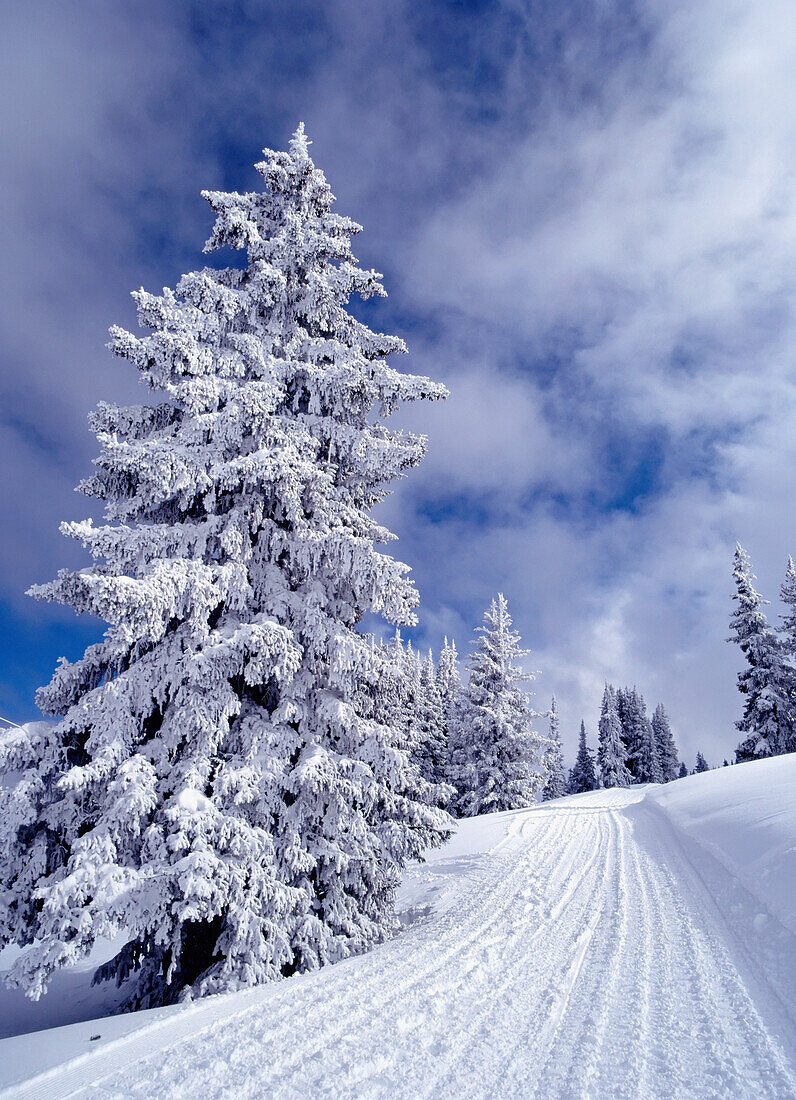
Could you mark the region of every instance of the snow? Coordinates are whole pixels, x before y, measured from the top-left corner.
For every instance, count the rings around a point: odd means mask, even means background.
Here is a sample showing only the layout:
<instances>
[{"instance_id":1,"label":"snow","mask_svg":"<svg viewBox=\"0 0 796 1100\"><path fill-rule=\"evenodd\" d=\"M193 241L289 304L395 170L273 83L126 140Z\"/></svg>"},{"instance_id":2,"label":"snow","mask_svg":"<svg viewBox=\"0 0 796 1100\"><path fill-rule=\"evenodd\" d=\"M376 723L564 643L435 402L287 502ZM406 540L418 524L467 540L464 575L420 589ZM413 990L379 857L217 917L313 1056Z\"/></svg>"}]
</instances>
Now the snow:
<instances>
[{"instance_id":1,"label":"snow","mask_svg":"<svg viewBox=\"0 0 796 1100\"><path fill-rule=\"evenodd\" d=\"M787 754L695 775L657 789L652 797L678 827L707 851L791 932L796 933L796 754Z\"/></svg>"},{"instance_id":2,"label":"snow","mask_svg":"<svg viewBox=\"0 0 796 1100\"><path fill-rule=\"evenodd\" d=\"M188 812L212 812L213 808L211 801L206 796L196 789L188 788L179 793L174 800L176 804L179 808Z\"/></svg>"},{"instance_id":3,"label":"snow","mask_svg":"<svg viewBox=\"0 0 796 1100\"><path fill-rule=\"evenodd\" d=\"M598 791L462 822L455 836L424 864L408 869L401 889L405 931L367 954L286 981L183 1005L89 1022L0 1041L0 1082L14 1097L113 1096L579 1096L792 1097L796 1091L796 938L792 933L796 812L793 803L796 755L740 765L657 786Z\"/></svg>"}]
</instances>

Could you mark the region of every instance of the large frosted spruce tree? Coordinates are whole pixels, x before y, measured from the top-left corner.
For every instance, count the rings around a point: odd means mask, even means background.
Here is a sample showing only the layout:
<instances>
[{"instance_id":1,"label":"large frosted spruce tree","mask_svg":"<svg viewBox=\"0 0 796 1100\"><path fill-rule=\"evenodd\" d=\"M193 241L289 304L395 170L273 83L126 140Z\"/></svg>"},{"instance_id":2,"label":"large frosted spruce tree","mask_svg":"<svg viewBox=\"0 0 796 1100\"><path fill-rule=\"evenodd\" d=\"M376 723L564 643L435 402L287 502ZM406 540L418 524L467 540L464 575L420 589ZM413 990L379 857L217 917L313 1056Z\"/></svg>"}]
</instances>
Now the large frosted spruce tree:
<instances>
[{"instance_id":1,"label":"large frosted spruce tree","mask_svg":"<svg viewBox=\"0 0 796 1100\"><path fill-rule=\"evenodd\" d=\"M393 370L385 357L406 350L401 339L373 332L345 309L350 296L384 295L378 273L359 267L350 246L360 226L332 211L333 196L300 126L286 152L265 151L263 193L205 193L217 219L206 249L246 249L243 268L196 270L163 294L135 293L143 337L112 328L112 351L135 366L155 400L132 408L101 404L91 420L102 450L82 491L105 502L106 524L68 523L63 531L82 542L96 562L33 591L109 622L105 637L74 664L63 661L37 701L59 723L1 735L0 768L17 779L0 784L0 942L24 946L11 977L36 997L54 970L87 955L98 937L126 934L128 942L102 975L129 980L130 1004L147 1005L250 984L332 961L365 948L392 926L392 901L401 865L445 834L448 816L431 805L404 738L357 702L378 690L391 651L358 634L357 623L370 611L396 623L411 623L417 598L405 566L375 548L392 537L369 514L391 484L422 459L424 439L387 429L382 420L402 402L444 396L441 386Z\"/></svg>"},{"instance_id":2,"label":"large frosted spruce tree","mask_svg":"<svg viewBox=\"0 0 796 1100\"><path fill-rule=\"evenodd\" d=\"M527 651L520 648L520 636L513 628L506 600L501 593L485 612L483 625L476 630L480 637L469 659L470 675L462 694L452 734L451 759L452 780L458 789L457 807L462 817L530 806L544 783L544 741L532 726L535 715L520 684L533 678L521 670L520 661Z\"/></svg>"}]
</instances>

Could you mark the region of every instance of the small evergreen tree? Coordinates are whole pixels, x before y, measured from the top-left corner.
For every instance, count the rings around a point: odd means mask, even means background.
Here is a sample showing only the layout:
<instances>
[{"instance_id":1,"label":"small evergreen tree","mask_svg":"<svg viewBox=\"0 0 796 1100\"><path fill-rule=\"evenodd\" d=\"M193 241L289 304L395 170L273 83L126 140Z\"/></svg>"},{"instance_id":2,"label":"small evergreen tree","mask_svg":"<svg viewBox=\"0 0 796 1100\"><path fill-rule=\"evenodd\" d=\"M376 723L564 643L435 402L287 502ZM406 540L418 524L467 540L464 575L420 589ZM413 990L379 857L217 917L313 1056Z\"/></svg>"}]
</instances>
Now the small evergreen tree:
<instances>
[{"instance_id":1,"label":"small evergreen tree","mask_svg":"<svg viewBox=\"0 0 796 1100\"><path fill-rule=\"evenodd\" d=\"M688 774L688 770L686 764L681 761L678 773L678 778L685 778Z\"/></svg>"},{"instance_id":2,"label":"small evergreen tree","mask_svg":"<svg viewBox=\"0 0 796 1100\"><path fill-rule=\"evenodd\" d=\"M731 619L732 636L729 640L738 644L747 661L747 667L738 674L738 689L746 698L743 716L735 725L745 736L736 749L737 762L789 752L793 743L793 712L790 679L783 661L783 647L767 620L762 608L764 601L753 585L754 578L748 553L737 543L735 552L733 575L737 591L732 599L737 603Z\"/></svg>"},{"instance_id":3,"label":"small evergreen tree","mask_svg":"<svg viewBox=\"0 0 796 1100\"><path fill-rule=\"evenodd\" d=\"M569 781L569 793L576 794L598 789L598 782L592 753L587 744L585 724L582 720L580 729L579 744L575 765L571 771Z\"/></svg>"},{"instance_id":4,"label":"small evergreen tree","mask_svg":"<svg viewBox=\"0 0 796 1100\"><path fill-rule=\"evenodd\" d=\"M55 970L87 956L98 937L128 936L125 948L101 971L104 977L135 977L132 1004L159 1004L186 994L233 989L361 952L395 927L393 901L401 866L446 835L448 817L428 804L428 789L410 759L402 731L377 720L373 693L389 666L388 656L356 630L364 613L411 624L417 597L404 566L375 548L392 536L370 514L394 481L422 459L424 439L388 429L382 419L405 401L445 395L440 386L393 370L385 357L406 350L400 339L375 333L345 309L350 296L384 295L377 272L360 269L350 247L357 224L331 211L333 197L299 127L286 154L265 150L263 194L205 193L217 219L207 248L246 248L246 267L192 272L160 296L136 292L143 337L112 328L112 351L135 366L160 403L123 408L102 404L91 421L103 449L82 491L105 502L107 524L65 524L98 562L32 591L110 622L105 638L75 663L63 661L36 700L59 723L0 734L0 882L0 948L11 941L23 947L10 978L37 997Z\"/></svg>"},{"instance_id":5,"label":"small evergreen tree","mask_svg":"<svg viewBox=\"0 0 796 1100\"><path fill-rule=\"evenodd\" d=\"M470 674L453 730L452 769L458 792L457 806L462 817L530 806L543 783L542 758L542 740L532 725L535 715L520 684L533 678L521 670L519 662L527 652L519 647L520 636L513 628L505 597L501 593L485 613L476 647L469 660Z\"/></svg>"},{"instance_id":6,"label":"small evergreen tree","mask_svg":"<svg viewBox=\"0 0 796 1100\"><path fill-rule=\"evenodd\" d=\"M622 727L618 712L616 692L612 685L606 684L603 695L599 724L598 759L601 779L604 787L624 787L630 785L631 777L625 763L626 751L622 735Z\"/></svg>"},{"instance_id":7,"label":"small evergreen tree","mask_svg":"<svg viewBox=\"0 0 796 1100\"><path fill-rule=\"evenodd\" d=\"M698 751L696 758L695 774L708 771L709 767L702 753Z\"/></svg>"},{"instance_id":8,"label":"small evergreen tree","mask_svg":"<svg viewBox=\"0 0 796 1100\"><path fill-rule=\"evenodd\" d=\"M653 737L657 758L658 782L669 782L677 777L679 760L677 750L671 730L667 714L662 704L658 704L653 714L652 723Z\"/></svg>"},{"instance_id":9,"label":"small evergreen tree","mask_svg":"<svg viewBox=\"0 0 796 1100\"><path fill-rule=\"evenodd\" d=\"M563 751L560 734L560 726L555 695L551 703L549 733L548 739L549 743L545 757L545 768L546 776L542 794L544 800L559 798L566 794L567 786L563 757Z\"/></svg>"}]
</instances>

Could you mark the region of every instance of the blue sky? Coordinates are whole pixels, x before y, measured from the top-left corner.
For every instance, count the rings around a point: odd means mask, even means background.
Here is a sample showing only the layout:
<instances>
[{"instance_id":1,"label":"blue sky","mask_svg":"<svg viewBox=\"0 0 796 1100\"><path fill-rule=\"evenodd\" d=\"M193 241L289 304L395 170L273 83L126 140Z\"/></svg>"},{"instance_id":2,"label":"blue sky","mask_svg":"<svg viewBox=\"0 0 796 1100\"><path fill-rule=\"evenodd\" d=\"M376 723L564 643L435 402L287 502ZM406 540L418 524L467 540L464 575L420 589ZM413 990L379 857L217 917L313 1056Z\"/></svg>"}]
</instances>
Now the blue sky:
<instances>
[{"instance_id":1,"label":"blue sky","mask_svg":"<svg viewBox=\"0 0 796 1100\"><path fill-rule=\"evenodd\" d=\"M366 306L372 324L402 334L411 348L406 368L444 380L452 392L446 405L406 410L401 421L429 434L429 457L383 507L422 594L419 642L437 647L446 632L465 650L485 603L502 589L531 653L540 707L555 690L570 751L582 714L593 732L603 680L637 683L650 701L667 704L684 754L718 760L735 746L737 653L725 644L734 540L748 546L767 595L776 594L794 538L794 122L796 23L786 0L522 2L145 3L33 3L7 14L0 59L6 155L0 167L5 236L0 313L0 521L0 714L17 719L34 716L33 690L48 679L58 655L78 656L100 627L24 597L26 586L82 561L80 550L58 535L58 521L90 515L89 502L72 494L96 450L84 417L96 400L143 400L129 369L103 350L109 324L134 325L131 288L160 289L199 264L210 221L201 188L252 189L262 146L282 147L302 119L343 211L365 225L356 250L363 263L383 271L390 299Z\"/></svg>"}]
</instances>

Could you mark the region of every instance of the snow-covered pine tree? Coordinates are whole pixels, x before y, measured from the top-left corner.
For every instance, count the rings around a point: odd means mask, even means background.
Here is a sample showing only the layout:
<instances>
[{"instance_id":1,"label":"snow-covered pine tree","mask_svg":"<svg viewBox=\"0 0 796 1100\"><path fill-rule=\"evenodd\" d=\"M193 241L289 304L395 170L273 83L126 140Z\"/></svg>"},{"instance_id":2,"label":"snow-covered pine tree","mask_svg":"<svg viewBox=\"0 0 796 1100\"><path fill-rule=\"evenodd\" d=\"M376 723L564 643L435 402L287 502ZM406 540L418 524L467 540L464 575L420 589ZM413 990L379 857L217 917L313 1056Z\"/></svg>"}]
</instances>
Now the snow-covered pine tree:
<instances>
[{"instance_id":1,"label":"snow-covered pine tree","mask_svg":"<svg viewBox=\"0 0 796 1100\"><path fill-rule=\"evenodd\" d=\"M677 778L685 778L688 774L688 770L686 764L683 762L681 762L679 767L678 774Z\"/></svg>"},{"instance_id":2,"label":"snow-covered pine tree","mask_svg":"<svg viewBox=\"0 0 796 1100\"><path fill-rule=\"evenodd\" d=\"M422 664L419 680L418 723L419 738L416 750L415 757L423 777L427 782L439 788L436 801L443 806L454 792L446 785L447 757L447 750L442 699L436 678L436 671L431 650Z\"/></svg>"},{"instance_id":3,"label":"snow-covered pine tree","mask_svg":"<svg viewBox=\"0 0 796 1100\"><path fill-rule=\"evenodd\" d=\"M534 677L522 671L518 662L528 652L520 648L520 636L513 628L505 597L501 593L485 613L475 649L469 659L470 675L453 729L452 776L458 790L457 805L461 817L530 806L543 783L543 740L533 728L534 713L520 684Z\"/></svg>"},{"instance_id":4,"label":"snow-covered pine tree","mask_svg":"<svg viewBox=\"0 0 796 1100\"><path fill-rule=\"evenodd\" d=\"M633 781L625 763L626 751L622 736L622 727L617 707L617 696L613 685L605 684L598 727L599 732L598 743L598 761L601 780L604 787L626 787Z\"/></svg>"},{"instance_id":5,"label":"snow-covered pine tree","mask_svg":"<svg viewBox=\"0 0 796 1100\"><path fill-rule=\"evenodd\" d=\"M560 724L555 695L553 694L549 719L549 731L548 738L549 744L544 760L546 776L542 793L542 799L547 800L561 797L567 793L567 782L564 765L562 744L560 734Z\"/></svg>"},{"instance_id":6,"label":"snow-covered pine tree","mask_svg":"<svg viewBox=\"0 0 796 1100\"><path fill-rule=\"evenodd\" d=\"M570 773L568 790L572 795L598 789L598 781L592 753L587 744L585 724L582 720L580 730L578 751L574 766Z\"/></svg>"},{"instance_id":7,"label":"snow-covered pine tree","mask_svg":"<svg viewBox=\"0 0 796 1100\"><path fill-rule=\"evenodd\" d=\"M708 765L702 753L701 752L697 752L695 769L694 770L695 774L705 772L710 770Z\"/></svg>"},{"instance_id":8,"label":"snow-covered pine tree","mask_svg":"<svg viewBox=\"0 0 796 1100\"><path fill-rule=\"evenodd\" d=\"M666 710L662 704L658 704L653 714L652 721L653 739L657 756L658 782L669 782L677 777L679 759Z\"/></svg>"},{"instance_id":9,"label":"snow-covered pine tree","mask_svg":"<svg viewBox=\"0 0 796 1100\"><path fill-rule=\"evenodd\" d=\"M287 153L264 151L264 193L205 193L217 219L206 248L246 248L245 268L194 271L161 295L135 293L144 337L112 328L112 351L135 366L159 403L125 408L101 404L91 421L102 447L95 472L80 488L105 502L107 524L66 523L64 532L82 541L98 563L32 591L109 621L105 637L74 664L63 661L36 700L57 725L0 735L0 769L22 774L14 785L0 784L0 942L24 946L10 977L37 997L55 969L87 956L97 938L126 934L128 942L102 975L135 979L131 1003L142 1005L247 985L359 952L394 927L393 898L401 866L446 834L448 816L425 803L427 791L397 731L358 711L363 682L378 682L384 657L355 627L367 611L410 624L418 597L402 565L374 547L392 537L369 513L424 452L423 437L388 430L382 419L404 401L445 396L442 386L395 371L385 357L406 350L400 339L375 333L345 310L350 295L384 295L379 274L359 267L349 243L361 227L330 210L334 198L299 126Z\"/></svg>"},{"instance_id":10,"label":"snow-covered pine tree","mask_svg":"<svg viewBox=\"0 0 796 1100\"><path fill-rule=\"evenodd\" d=\"M787 563L785 577L780 591L781 599L786 609L785 613L781 616L782 622L783 650L792 663L796 662L796 568L793 559L790 555Z\"/></svg>"},{"instance_id":11,"label":"snow-covered pine tree","mask_svg":"<svg viewBox=\"0 0 796 1100\"><path fill-rule=\"evenodd\" d=\"M410 744L405 712L405 651L400 630L396 629L394 636L388 643L380 643L379 647L383 657L381 664L381 676L377 684L373 685L364 680L362 686L362 706L366 707L370 704L373 713L383 725L404 732L407 748Z\"/></svg>"},{"instance_id":12,"label":"snow-covered pine tree","mask_svg":"<svg viewBox=\"0 0 796 1100\"><path fill-rule=\"evenodd\" d=\"M646 705L642 695L634 688L623 691L623 736L627 749L627 767L634 783L660 782L657 757L652 726L647 716Z\"/></svg>"},{"instance_id":13,"label":"snow-covered pine tree","mask_svg":"<svg viewBox=\"0 0 796 1100\"><path fill-rule=\"evenodd\" d=\"M616 709L621 728L621 737L624 747L624 755L626 767L627 765L629 752L629 739L631 727L631 720L629 702L629 695L630 689L626 688L617 688L615 693L616 701ZM631 782L634 780L631 774Z\"/></svg>"},{"instance_id":14,"label":"snow-covered pine tree","mask_svg":"<svg viewBox=\"0 0 796 1100\"><path fill-rule=\"evenodd\" d=\"M454 639L450 643L446 635L436 668L435 675L441 698L445 701L456 696L461 689L461 678L458 663L458 654Z\"/></svg>"},{"instance_id":15,"label":"snow-covered pine tree","mask_svg":"<svg viewBox=\"0 0 796 1100\"><path fill-rule=\"evenodd\" d=\"M404 723L408 731L414 760L418 760L422 751L424 711L422 677L422 660L410 641L406 644L402 660L402 702Z\"/></svg>"},{"instance_id":16,"label":"snow-covered pine tree","mask_svg":"<svg viewBox=\"0 0 796 1100\"><path fill-rule=\"evenodd\" d=\"M780 642L782 654L782 690L788 701L788 718L783 747L783 752L796 752L796 569L792 557L788 557L785 578L781 587L781 599L786 609L781 618Z\"/></svg>"},{"instance_id":17,"label":"snow-covered pine tree","mask_svg":"<svg viewBox=\"0 0 796 1100\"><path fill-rule=\"evenodd\" d=\"M754 577L749 556L741 545L736 544L733 573L736 589L733 599L737 605L731 617L732 636L728 640L737 643L747 659L747 667L738 674L738 689L746 698L743 716L735 725L745 736L736 749L737 762L775 755L789 751L793 741L794 716L788 675L783 660L783 647L762 610L764 601L753 585Z\"/></svg>"},{"instance_id":18,"label":"snow-covered pine tree","mask_svg":"<svg viewBox=\"0 0 796 1100\"><path fill-rule=\"evenodd\" d=\"M445 756L442 778L447 782L451 782L451 762L450 757L452 728L458 712L462 688L455 642L445 637L443 646L436 669L435 676L437 690L440 701L442 720L442 732Z\"/></svg>"},{"instance_id":19,"label":"snow-covered pine tree","mask_svg":"<svg viewBox=\"0 0 796 1100\"><path fill-rule=\"evenodd\" d=\"M651 721L646 715L646 704L642 696L641 698L642 712L644 716L644 736L636 760L636 766L642 782L658 783L662 782L662 774L660 764L660 757L655 738L655 729Z\"/></svg>"}]
</instances>

